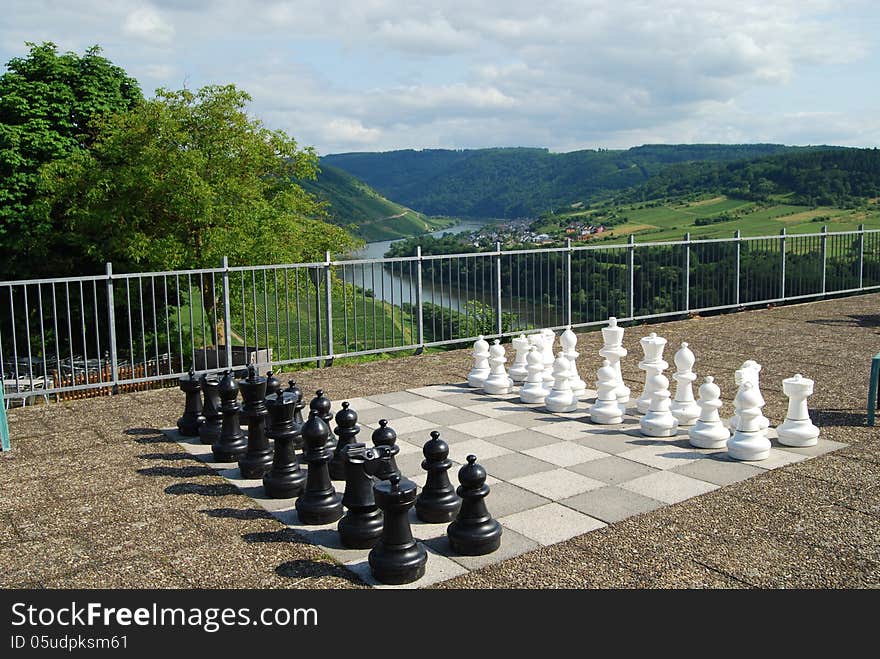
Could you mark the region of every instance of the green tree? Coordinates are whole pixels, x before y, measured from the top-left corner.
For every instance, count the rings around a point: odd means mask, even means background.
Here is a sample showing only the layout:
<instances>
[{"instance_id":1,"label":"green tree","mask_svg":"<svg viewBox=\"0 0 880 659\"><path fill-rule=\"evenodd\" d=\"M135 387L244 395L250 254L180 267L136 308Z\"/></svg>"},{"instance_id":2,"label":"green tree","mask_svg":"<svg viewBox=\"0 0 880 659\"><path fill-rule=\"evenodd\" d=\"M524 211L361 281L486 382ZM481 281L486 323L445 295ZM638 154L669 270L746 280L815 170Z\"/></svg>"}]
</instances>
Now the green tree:
<instances>
[{"instance_id":1,"label":"green tree","mask_svg":"<svg viewBox=\"0 0 880 659\"><path fill-rule=\"evenodd\" d=\"M4 254L0 267L0 278L22 277L55 272L65 269L53 254L64 254L58 247L56 229L52 216L38 211L35 205L39 167L89 147L95 140L100 119L106 115L130 109L143 98L138 83L121 69L100 55L100 48L94 45L81 56L71 52L59 54L55 44L47 42L40 45L26 43L31 50L26 57L10 59L0 80L0 248ZM70 255L66 255L67 268L72 265Z\"/></svg>"}]
</instances>

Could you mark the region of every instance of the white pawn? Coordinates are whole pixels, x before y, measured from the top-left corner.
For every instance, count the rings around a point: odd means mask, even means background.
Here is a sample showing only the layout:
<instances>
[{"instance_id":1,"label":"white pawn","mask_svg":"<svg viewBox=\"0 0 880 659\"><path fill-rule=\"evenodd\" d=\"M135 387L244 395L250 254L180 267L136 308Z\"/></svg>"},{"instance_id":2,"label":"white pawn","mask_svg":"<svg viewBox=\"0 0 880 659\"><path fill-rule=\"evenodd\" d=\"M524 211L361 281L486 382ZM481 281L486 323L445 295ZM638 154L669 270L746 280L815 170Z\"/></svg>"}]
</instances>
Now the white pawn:
<instances>
[{"instance_id":1,"label":"white pawn","mask_svg":"<svg viewBox=\"0 0 880 659\"><path fill-rule=\"evenodd\" d=\"M568 360L560 354L560 356L554 361L552 371L554 379L553 386L550 392L545 397L544 404L547 410L554 413L576 412L578 399L573 395L570 385L570 374Z\"/></svg>"},{"instance_id":2,"label":"white pawn","mask_svg":"<svg viewBox=\"0 0 880 659\"><path fill-rule=\"evenodd\" d=\"M630 400L631 391L624 383L620 363L621 359L627 356L628 352L622 345L624 328L618 327L616 317L611 316L608 320L608 327L602 328L603 342L603 347L599 352L600 356L609 361L611 366L615 370L616 386L615 393L622 413L626 413L627 405Z\"/></svg>"},{"instance_id":3,"label":"white pawn","mask_svg":"<svg viewBox=\"0 0 880 659\"><path fill-rule=\"evenodd\" d=\"M719 415L719 411L723 404L720 399L721 389L715 384L713 376L708 376L704 379L704 383L699 388L699 399L697 403L700 409L700 415L694 426L688 430L690 444L698 448L711 449L724 448L730 436L730 432L725 426Z\"/></svg>"},{"instance_id":4,"label":"white pawn","mask_svg":"<svg viewBox=\"0 0 880 659\"><path fill-rule=\"evenodd\" d=\"M528 374L526 356L529 350L529 342L525 335L521 335L512 339L512 345L515 351L515 358L509 370L509 376L515 382L523 382L526 378Z\"/></svg>"},{"instance_id":5,"label":"white pawn","mask_svg":"<svg viewBox=\"0 0 880 659\"><path fill-rule=\"evenodd\" d=\"M660 374L669 367L668 363L662 360L662 352L667 342L665 338L659 337L655 332L651 332L648 336L641 339L640 344L644 354L644 358L638 365L639 369L644 370L646 374L645 385L642 395L636 401L639 413L645 414L649 409L654 393L651 388L653 370L657 370Z\"/></svg>"},{"instance_id":6,"label":"white pawn","mask_svg":"<svg viewBox=\"0 0 880 659\"><path fill-rule=\"evenodd\" d=\"M610 425L622 423L623 418L616 394L617 384L615 371L609 360L606 359L597 371L597 399L590 409L590 420L595 424Z\"/></svg>"},{"instance_id":7,"label":"white pawn","mask_svg":"<svg viewBox=\"0 0 880 659\"><path fill-rule=\"evenodd\" d=\"M797 374L792 377L783 380L783 392L790 398L786 417L782 424L777 427L778 439L781 444L796 447L805 447L817 445L820 431L810 420L807 404L807 398L813 393L814 381L808 378L804 378L801 374Z\"/></svg>"},{"instance_id":8,"label":"white pawn","mask_svg":"<svg viewBox=\"0 0 880 659\"><path fill-rule=\"evenodd\" d=\"M727 451L729 456L734 459L744 461L759 461L767 458L772 444L761 429L762 405L760 393L754 383L746 380L741 387L735 402L739 411L737 428L733 435L727 442Z\"/></svg>"},{"instance_id":9,"label":"white pawn","mask_svg":"<svg viewBox=\"0 0 880 659\"><path fill-rule=\"evenodd\" d=\"M543 404L547 393L544 388L543 379L544 368L542 356L537 346L531 345L526 356L527 366L527 377L520 391L520 398L521 402L529 404Z\"/></svg>"},{"instance_id":10,"label":"white pawn","mask_svg":"<svg viewBox=\"0 0 880 659\"><path fill-rule=\"evenodd\" d=\"M580 398L586 391L586 384L578 374L576 361L580 354L575 350L577 341L577 336L569 326L562 334L560 338L560 342L562 347L562 356L568 360L570 369L570 383L573 394L576 398Z\"/></svg>"},{"instance_id":11,"label":"white pawn","mask_svg":"<svg viewBox=\"0 0 880 659\"><path fill-rule=\"evenodd\" d=\"M489 361L491 370L483 385L484 392L491 395L504 395L510 393L511 382L504 367L506 361L505 350L498 339L495 339L493 344L490 349L490 356Z\"/></svg>"},{"instance_id":12,"label":"white pawn","mask_svg":"<svg viewBox=\"0 0 880 659\"><path fill-rule=\"evenodd\" d=\"M486 378L490 375L489 356L490 356L489 345L482 334L475 343L473 348L474 366L467 376L467 381L469 386L475 388L482 388Z\"/></svg>"},{"instance_id":13,"label":"white pawn","mask_svg":"<svg viewBox=\"0 0 880 659\"><path fill-rule=\"evenodd\" d=\"M646 387L650 387L652 394L651 403L645 414L640 421L640 427L643 435L653 437L668 437L673 436L677 433L678 423L670 411L670 400L669 381L657 367L651 369L646 380Z\"/></svg>"},{"instance_id":14,"label":"white pawn","mask_svg":"<svg viewBox=\"0 0 880 659\"><path fill-rule=\"evenodd\" d=\"M552 389L554 381L553 372L553 365L555 360L554 351L555 339L556 337L554 332L548 328L542 329L540 334L542 341L542 355L544 366L544 374L543 378L545 387L548 393Z\"/></svg>"},{"instance_id":15,"label":"white pawn","mask_svg":"<svg viewBox=\"0 0 880 659\"><path fill-rule=\"evenodd\" d=\"M689 348L687 342L682 342L681 347L674 356L674 361L676 368L673 378L676 382L675 396L671 406L671 412L678 421L679 426L692 426L700 414L701 410L694 399L692 386L697 377L692 368L695 362L695 355Z\"/></svg>"}]
</instances>

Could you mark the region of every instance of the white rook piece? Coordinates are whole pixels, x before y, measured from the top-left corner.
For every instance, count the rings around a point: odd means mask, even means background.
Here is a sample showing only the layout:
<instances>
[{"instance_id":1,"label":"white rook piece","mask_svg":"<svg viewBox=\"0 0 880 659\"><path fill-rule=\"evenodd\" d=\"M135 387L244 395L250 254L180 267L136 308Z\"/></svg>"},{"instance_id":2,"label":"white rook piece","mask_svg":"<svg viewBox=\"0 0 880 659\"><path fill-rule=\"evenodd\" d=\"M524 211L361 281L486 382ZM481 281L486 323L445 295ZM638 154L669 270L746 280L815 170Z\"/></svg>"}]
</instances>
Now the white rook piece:
<instances>
[{"instance_id":1,"label":"white rook piece","mask_svg":"<svg viewBox=\"0 0 880 659\"><path fill-rule=\"evenodd\" d=\"M541 329L542 347L542 355L544 366L544 374L543 378L545 388L548 393L552 389L554 381L553 372L553 365L555 360L554 353L554 348L556 336L554 332L549 328Z\"/></svg>"},{"instance_id":2,"label":"white rook piece","mask_svg":"<svg viewBox=\"0 0 880 659\"><path fill-rule=\"evenodd\" d=\"M616 394L617 381L614 369L611 365L609 360L605 359L602 366L597 371L597 399L590 409L590 420L595 424L610 425L622 423L623 418Z\"/></svg>"},{"instance_id":3,"label":"white rook piece","mask_svg":"<svg viewBox=\"0 0 880 659\"><path fill-rule=\"evenodd\" d=\"M545 397L544 404L547 410L554 413L572 412L577 409L577 399L572 393L570 385L570 374L568 360L561 355L554 361L552 371L554 379L552 390Z\"/></svg>"},{"instance_id":4,"label":"white rook piece","mask_svg":"<svg viewBox=\"0 0 880 659\"><path fill-rule=\"evenodd\" d=\"M675 353L674 360L676 371L673 375L676 385L675 397L671 406L671 412L678 422L679 426L692 426L700 414L701 410L694 399L692 386L697 377L692 368L695 362L695 355L689 348L687 342L682 342L680 349Z\"/></svg>"},{"instance_id":5,"label":"white rook piece","mask_svg":"<svg viewBox=\"0 0 880 659\"><path fill-rule=\"evenodd\" d=\"M642 394L637 400L637 407L640 413L645 414L648 410L651 404L653 393L651 387L652 375L655 370L660 374L670 366L662 358L662 352L667 342L665 338L660 337L652 331L648 336L641 339L640 344L644 354L644 358L637 366L646 372L645 386ZM667 383L663 388L668 388L668 380L664 377Z\"/></svg>"},{"instance_id":6,"label":"white rook piece","mask_svg":"<svg viewBox=\"0 0 880 659\"><path fill-rule=\"evenodd\" d=\"M725 426L719 415L719 411L723 404L720 398L721 392L719 387L715 384L713 376L708 376L704 379L704 383L699 388L699 399L697 403L700 409L700 415L694 426L689 429L689 443L697 448L712 449L724 448L730 436L730 432Z\"/></svg>"},{"instance_id":7,"label":"white rook piece","mask_svg":"<svg viewBox=\"0 0 880 659\"><path fill-rule=\"evenodd\" d=\"M783 391L789 399L788 411L785 419L782 424L777 427L778 439L781 444L796 447L805 447L817 445L820 431L810 420L807 404L807 398L813 393L814 381L808 378L804 378L801 374L797 374L792 377L783 380Z\"/></svg>"},{"instance_id":8,"label":"white rook piece","mask_svg":"<svg viewBox=\"0 0 880 659\"><path fill-rule=\"evenodd\" d=\"M570 369L570 383L573 395L577 398L580 398L586 390L586 384L579 375L576 361L579 356L579 352L576 352L577 336L569 326L562 334L560 338L560 342L562 347L562 356L568 360Z\"/></svg>"},{"instance_id":9,"label":"white rook piece","mask_svg":"<svg viewBox=\"0 0 880 659\"><path fill-rule=\"evenodd\" d=\"M504 366L506 361L505 350L498 339L495 339L493 344L490 349L490 355L489 359L490 369L490 373L484 382L483 389L485 393L492 395L502 395L510 393L510 380Z\"/></svg>"},{"instance_id":10,"label":"white rook piece","mask_svg":"<svg viewBox=\"0 0 880 659\"><path fill-rule=\"evenodd\" d=\"M486 379L490 373L489 358L490 354L489 345L482 334L475 343L473 348L474 366L467 376L468 386L476 388L482 388Z\"/></svg>"},{"instance_id":11,"label":"white rook piece","mask_svg":"<svg viewBox=\"0 0 880 659\"><path fill-rule=\"evenodd\" d=\"M653 437L669 437L677 434L678 422L670 411L670 399L671 393L668 388L669 381L656 366L650 368L648 377L646 379L646 388L650 387L652 394L651 403L645 414L640 421L640 427L643 435Z\"/></svg>"},{"instance_id":12,"label":"white rook piece","mask_svg":"<svg viewBox=\"0 0 880 659\"><path fill-rule=\"evenodd\" d=\"M621 359L627 356L628 352L622 345L624 328L618 327L616 317L611 316L608 320L608 327L601 328L604 346L599 352L600 356L608 360L615 373L615 394L622 413L626 412L627 405L630 400L631 391L624 383L620 363Z\"/></svg>"},{"instance_id":13,"label":"white rook piece","mask_svg":"<svg viewBox=\"0 0 880 659\"><path fill-rule=\"evenodd\" d=\"M515 382L523 382L526 378L528 374L526 356L529 349L529 342L525 335L521 335L512 339L512 345L515 351L515 358L509 370L509 376Z\"/></svg>"},{"instance_id":14,"label":"white rook piece","mask_svg":"<svg viewBox=\"0 0 880 659\"><path fill-rule=\"evenodd\" d=\"M734 434L727 442L728 455L734 459L744 461L758 461L766 459L769 455L771 444L761 427L762 409L763 401L757 388L752 381L747 380L742 385L736 397L736 405L739 410L738 423Z\"/></svg>"},{"instance_id":15,"label":"white rook piece","mask_svg":"<svg viewBox=\"0 0 880 659\"><path fill-rule=\"evenodd\" d=\"M544 388L543 379L544 368L541 352L537 346L531 345L526 356L528 373L525 382L520 391L520 399L523 403L532 404L540 404L544 402L547 392Z\"/></svg>"}]
</instances>

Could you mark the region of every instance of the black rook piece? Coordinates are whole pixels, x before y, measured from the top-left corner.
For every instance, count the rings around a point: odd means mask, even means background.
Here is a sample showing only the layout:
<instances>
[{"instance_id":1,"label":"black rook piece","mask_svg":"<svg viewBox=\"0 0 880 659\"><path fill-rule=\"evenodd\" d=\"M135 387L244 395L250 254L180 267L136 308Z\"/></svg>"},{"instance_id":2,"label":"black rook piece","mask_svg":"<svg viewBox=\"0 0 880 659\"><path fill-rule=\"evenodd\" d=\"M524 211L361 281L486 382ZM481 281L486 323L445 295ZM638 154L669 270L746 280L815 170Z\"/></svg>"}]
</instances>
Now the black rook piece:
<instances>
[{"instance_id":1,"label":"black rook piece","mask_svg":"<svg viewBox=\"0 0 880 659\"><path fill-rule=\"evenodd\" d=\"M266 378L266 387L265 398L268 398L281 391L281 382L274 376L272 371L268 371ZM270 414L265 417L265 431L268 433L271 429L272 418Z\"/></svg>"},{"instance_id":2,"label":"black rook piece","mask_svg":"<svg viewBox=\"0 0 880 659\"><path fill-rule=\"evenodd\" d=\"M463 555L482 555L490 553L498 549L501 543L502 529L500 523L491 516L486 507L484 499L489 493L489 487L485 484L486 472L476 461L476 456L470 455L466 457L468 464L460 468L458 476L460 484L456 492L462 499L462 504L457 517L447 528L447 534L452 550Z\"/></svg>"},{"instance_id":3,"label":"black rook piece","mask_svg":"<svg viewBox=\"0 0 880 659\"><path fill-rule=\"evenodd\" d=\"M308 472L305 490L297 500L295 506L301 523L308 525L316 525L327 524L339 520L343 514L341 496L335 490L330 479L327 465L331 455L327 442L330 435L330 428L313 408L302 430L302 434L305 448L304 459L308 464Z\"/></svg>"},{"instance_id":4,"label":"black rook piece","mask_svg":"<svg viewBox=\"0 0 880 659\"><path fill-rule=\"evenodd\" d=\"M199 435L200 439L203 444L211 445L219 439L221 433L222 423L221 402L219 391L219 381L213 376L209 379L204 373L200 379L200 384L204 399L203 411L205 419L204 423L199 427Z\"/></svg>"},{"instance_id":5,"label":"black rook piece","mask_svg":"<svg viewBox=\"0 0 880 659\"><path fill-rule=\"evenodd\" d=\"M303 399L303 393L294 380L290 380L288 388L286 392L294 395L297 402L296 409L294 415L294 424L300 427L302 426L304 422L302 414L302 410L305 406ZM298 449L302 448L301 442L297 447Z\"/></svg>"},{"instance_id":6,"label":"black rook piece","mask_svg":"<svg viewBox=\"0 0 880 659\"><path fill-rule=\"evenodd\" d=\"M306 472L300 468L294 448L296 441L301 435L300 429L294 425L293 418L296 401L294 396L288 393L281 392L267 398L267 404L272 423L272 430L266 433L269 438L274 439L274 457L271 470L263 479L264 488L268 497L281 499L292 498L300 494L307 476Z\"/></svg>"},{"instance_id":7,"label":"black rook piece","mask_svg":"<svg viewBox=\"0 0 880 659\"><path fill-rule=\"evenodd\" d=\"M265 402L266 378L256 375L254 367L249 365L247 379L239 381L239 386L242 392L243 403L241 413L248 425L247 449L245 456L240 459L238 464L243 477L247 479L262 478L270 469L273 461L272 450L264 431L265 418L268 412Z\"/></svg>"},{"instance_id":8,"label":"black rook piece","mask_svg":"<svg viewBox=\"0 0 880 659\"><path fill-rule=\"evenodd\" d=\"M341 542L347 547L361 549L372 548L381 536L383 528L383 515L376 505L372 487L373 481L365 469L366 462L376 459L372 452L362 443L349 443L342 449L346 470L346 480L345 491L342 502L347 509L345 516L337 523Z\"/></svg>"},{"instance_id":9,"label":"black rook piece","mask_svg":"<svg viewBox=\"0 0 880 659\"><path fill-rule=\"evenodd\" d=\"M373 577L384 584L403 584L415 581L424 575L427 558L426 550L413 539L408 513L416 498L416 484L409 480L401 478L399 474L393 474L389 481L380 481L373 486L374 497L384 516L383 532L378 542L369 553L368 559Z\"/></svg>"},{"instance_id":10,"label":"black rook piece","mask_svg":"<svg viewBox=\"0 0 880 659\"><path fill-rule=\"evenodd\" d=\"M329 464L329 472L332 480L346 480L346 463L343 451L346 446L354 442L360 429L357 423L358 416L355 410L351 409L348 402L343 402L341 410L336 414L335 419L337 426L334 431L338 439L332 458Z\"/></svg>"},{"instance_id":11,"label":"black rook piece","mask_svg":"<svg viewBox=\"0 0 880 659\"><path fill-rule=\"evenodd\" d=\"M441 439L439 431L430 432L431 438L423 447L424 461L420 464L427 472L426 484L415 501L416 514L420 520L430 523L447 523L453 520L461 505L461 500L457 495L448 477L448 471L453 463L448 458L449 448L445 441Z\"/></svg>"},{"instance_id":12,"label":"black rook piece","mask_svg":"<svg viewBox=\"0 0 880 659\"><path fill-rule=\"evenodd\" d=\"M375 477L381 480L388 480L394 474L400 475L399 469L396 463L395 456L400 452L400 447L396 446L397 434L392 428L388 427L388 420L382 419L378 421L380 427L374 430L371 437L374 447L385 449L379 453L383 456L383 461L376 472L374 473Z\"/></svg>"},{"instance_id":13,"label":"black rook piece","mask_svg":"<svg viewBox=\"0 0 880 659\"><path fill-rule=\"evenodd\" d=\"M241 429L239 415L240 407L237 400L239 388L231 372L226 370L218 386L221 402L222 425L220 437L212 446L213 455L217 462L236 462L245 455L247 448L247 441Z\"/></svg>"},{"instance_id":14,"label":"black rook piece","mask_svg":"<svg viewBox=\"0 0 880 659\"><path fill-rule=\"evenodd\" d=\"M331 402L322 389L318 389L315 396L309 403L310 411L315 410L323 421L330 427L333 422L333 415L331 411ZM328 448L333 449L336 445L336 439L331 433L328 439Z\"/></svg>"},{"instance_id":15,"label":"black rook piece","mask_svg":"<svg viewBox=\"0 0 880 659\"><path fill-rule=\"evenodd\" d=\"M180 378L179 383L179 387L185 394L185 409L182 416L177 420L177 427L182 435L194 437L199 435L199 428L205 419L202 413L202 402L200 394L200 383L191 367L187 375Z\"/></svg>"}]
</instances>

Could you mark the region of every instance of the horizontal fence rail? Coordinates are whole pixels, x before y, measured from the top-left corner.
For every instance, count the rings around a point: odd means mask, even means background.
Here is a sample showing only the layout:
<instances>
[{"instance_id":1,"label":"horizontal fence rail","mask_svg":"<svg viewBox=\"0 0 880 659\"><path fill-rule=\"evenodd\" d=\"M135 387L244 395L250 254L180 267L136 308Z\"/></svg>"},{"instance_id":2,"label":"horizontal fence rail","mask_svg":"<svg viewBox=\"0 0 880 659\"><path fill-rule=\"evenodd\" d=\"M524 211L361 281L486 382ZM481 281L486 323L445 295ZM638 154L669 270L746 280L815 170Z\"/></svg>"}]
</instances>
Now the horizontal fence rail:
<instances>
[{"instance_id":1,"label":"horizontal fence rail","mask_svg":"<svg viewBox=\"0 0 880 659\"><path fill-rule=\"evenodd\" d=\"M495 250L463 254L422 255L381 259L325 260L313 263L230 267L225 258L219 268L143 273L115 273L109 263L104 275L0 282L0 365L5 401L96 396L169 384L191 369L198 371L240 370L253 362L261 371L306 362L330 363L333 359L464 343L483 335L503 337L538 328L586 327L603 323L612 315L624 322L653 319L880 289L880 229L829 233L824 226L819 233L725 238L638 243L580 245L539 249Z\"/></svg>"}]
</instances>

